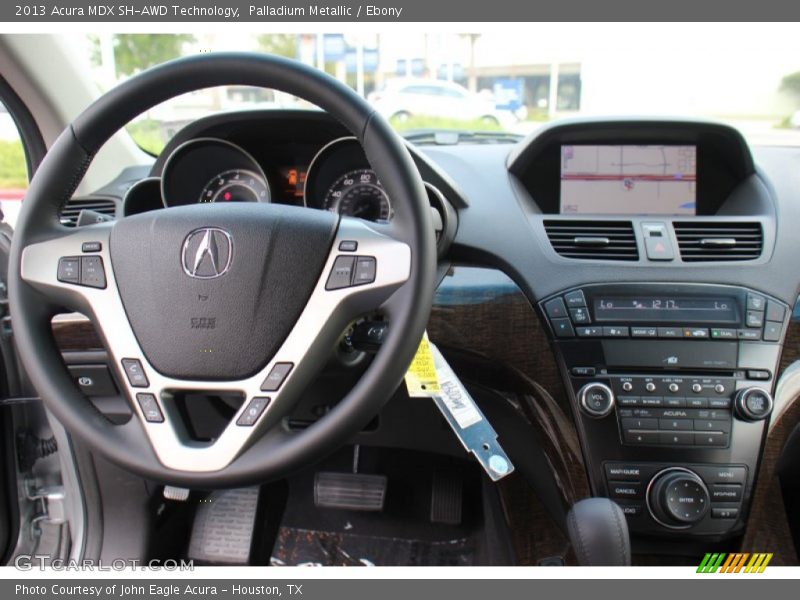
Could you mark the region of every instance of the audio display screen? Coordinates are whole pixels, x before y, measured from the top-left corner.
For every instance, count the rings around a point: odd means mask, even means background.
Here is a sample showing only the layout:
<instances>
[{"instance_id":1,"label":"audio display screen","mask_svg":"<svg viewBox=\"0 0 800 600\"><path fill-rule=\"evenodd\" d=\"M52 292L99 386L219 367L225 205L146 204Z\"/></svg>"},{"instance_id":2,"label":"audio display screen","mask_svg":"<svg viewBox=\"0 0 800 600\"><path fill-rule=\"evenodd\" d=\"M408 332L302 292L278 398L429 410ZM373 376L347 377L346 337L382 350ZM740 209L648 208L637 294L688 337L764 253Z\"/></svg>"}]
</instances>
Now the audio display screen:
<instances>
[{"instance_id":1,"label":"audio display screen","mask_svg":"<svg viewBox=\"0 0 800 600\"><path fill-rule=\"evenodd\" d=\"M740 322L735 298L714 297L629 296L631 297L595 297L594 302L595 321L600 321L620 323L631 322L716 323L735 324Z\"/></svg>"}]
</instances>

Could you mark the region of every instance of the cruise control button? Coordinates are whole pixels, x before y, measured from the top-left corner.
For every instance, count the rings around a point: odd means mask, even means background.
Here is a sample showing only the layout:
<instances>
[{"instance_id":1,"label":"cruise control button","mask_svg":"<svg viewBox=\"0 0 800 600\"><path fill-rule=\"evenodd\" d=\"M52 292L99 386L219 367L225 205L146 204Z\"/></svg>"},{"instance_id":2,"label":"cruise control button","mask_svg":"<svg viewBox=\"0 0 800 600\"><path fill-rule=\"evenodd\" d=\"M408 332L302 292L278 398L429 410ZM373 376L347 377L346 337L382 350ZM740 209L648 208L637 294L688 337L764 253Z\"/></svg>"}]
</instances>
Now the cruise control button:
<instances>
[{"instance_id":1,"label":"cruise control button","mask_svg":"<svg viewBox=\"0 0 800 600\"><path fill-rule=\"evenodd\" d=\"M99 252L102 250L102 243L98 241L90 241L86 242L83 242L81 248L82 252L86 253L90 253Z\"/></svg>"},{"instance_id":2,"label":"cruise control button","mask_svg":"<svg viewBox=\"0 0 800 600\"><path fill-rule=\"evenodd\" d=\"M149 383L148 379L139 360L135 359L126 358L121 361L124 370L129 382L132 387L147 387Z\"/></svg>"},{"instance_id":3,"label":"cruise control button","mask_svg":"<svg viewBox=\"0 0 800 600\"><path fill-rule=\"evenodd\" d=\"M293 363L289 362L281 362L274 365L265 379L261 386L261 391L272 392L279 390L287 376L293 368Z\"/></svg>"},{"instance_id":4,"label":"cruise control button","mask_svg":"<svg viewBox=\"0 0 800 600\"><path fill-rule=\"evenodd\" d=\"M340 242L338 247L339 251L346 252L353 252L357 250L358 246L358 242L354 240L344 240Z\"/></svg>"},{"instance_id":5,"label":"cruise control button","mask_svg":"<svg viewBox=\"0 0 800 600\"><path fill-rule=\"evenodd\" d=\"M271 400L269 397L254 397L249 403L237 421L237 425L242 426L253 426L258 419L269 404Z\"/></svg>"},{"instance_id":6,"label":"cruise control button","mask_svg":"<svg viewBox=\"0 0 800 600\"><path fill-rule=\"evenodd\" d=\"M577 307L585 307L586 303L584 295L581 290L578 290L565 294L564 298L568 307L572 308Z\"/></svg>"},{"instance_id":7,"label":"cruise control button","mask_svg":"<svg viewBox=\"0 0 800 600\"><path fill-rule=\"evenodd\" d=\"M326 290L334 290L349 287L351 284L355 261L355 256L338 256L335 260L334 264L326 284Z\"/></svg>"},{"instance_id":8,"label":"cruise control button","mask_svg":"<svg viewBox=\"0 0 800 600\"><path fill-rule=\"evenodd\" d=\"M64 257L59 259L59 262L57 272L57 278L59 282L79 284L80 279L80 257Z\"/></svg>"},{"instance_id":9,"label":"cruise control button","mask_svg":"<svg viewBox=\"0 0 800 600\"><path fill-rule=\"evenodd\" d=\"M102 258L99 256L87 256L81 258L81 271L80 284L84 286L103 289L106 287L106 280Z\"/></svg>"},{"instance_id":10,"label":"cruise control button","mask_svg":"<svg viewBox=\"0 0 800 600\"><path fill-rule=\"evenodd\" d=\"M376 277L376 259L373 257L365 257L359 256L356 260L355 272L353 279L353 285L361 285L374 282Z\"/></svg>"},{"instance_id":11,"label":"cruise control button","mask_svg":"<svg viewBox=\"0 0 800 600\"><path fill-rule=\"evenodd\" d=\"M711 486L711 495L712 501L723 502L739 502L742 498L742 486L737 484L715 484Z\"/></svg>"},{"instance_id":12,"label":"cruise control button","mask_svg":"<svg viewBox=\"0 0 800 600\"><path fill-rule=\"evenodd\" d=\"M147 422L156 423L164 422L164 418L156 399L154 395L150 393L137 393L136 398L144 417Z\"/></svg>"}]
</instances>

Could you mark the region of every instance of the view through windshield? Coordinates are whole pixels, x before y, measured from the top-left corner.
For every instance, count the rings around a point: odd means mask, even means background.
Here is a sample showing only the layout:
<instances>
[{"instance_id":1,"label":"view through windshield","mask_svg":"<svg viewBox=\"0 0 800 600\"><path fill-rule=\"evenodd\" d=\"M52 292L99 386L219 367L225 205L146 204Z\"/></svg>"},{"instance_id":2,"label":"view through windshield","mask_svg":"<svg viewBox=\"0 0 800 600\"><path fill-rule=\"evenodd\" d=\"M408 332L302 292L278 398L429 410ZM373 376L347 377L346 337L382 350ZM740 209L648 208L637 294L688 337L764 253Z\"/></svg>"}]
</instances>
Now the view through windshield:
<instances>
[{"instance_id":1,"label":"view through windshield","mask_svg":"<svg viewBox=\"0 0 800 600\"><path fill-rule=\"evenodd\" d=\"M507 33L460 33L292 34L109 34L88 36L84 46L100 91L145 68L171 58L203 52L232 50L269 52L293 58L322 69L352 87L402 132L441 130L501 132L526 135L552 119L584 115L669 115L714 118L735 125L755 144L800 145L800 36L786 25L683 24L683 35L676 36L673 29L650 28L645 24L526 24L525 29L513 28ZM237 87L207 90L177 98L145 114L128 128L141 147L155 154L184 123L216 111L282 108L312 108L296 98L272 91Z\"/></svg>"}]
</instances>

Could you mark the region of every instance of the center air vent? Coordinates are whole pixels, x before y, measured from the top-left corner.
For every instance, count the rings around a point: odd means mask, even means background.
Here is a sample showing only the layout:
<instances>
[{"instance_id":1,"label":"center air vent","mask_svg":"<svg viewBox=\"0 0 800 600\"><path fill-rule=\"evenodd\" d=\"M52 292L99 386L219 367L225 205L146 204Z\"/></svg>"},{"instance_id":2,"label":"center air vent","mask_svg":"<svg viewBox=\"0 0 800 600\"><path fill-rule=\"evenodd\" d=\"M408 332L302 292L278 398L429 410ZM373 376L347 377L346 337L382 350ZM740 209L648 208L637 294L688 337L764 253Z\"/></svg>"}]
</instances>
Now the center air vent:
<instances>
[{"instance_id":1,"label":"center air vent","mask_svg":"<svg viewBox=\"0 0 800 600\"><path fill-rule=\"evenodd\" d=\"M674 228L679 246L681 257L684 262L723 261L742 261L758 259L761 255L763 243L763 235L760 223L754 222L687 222L674 222Z\"/></svg>"},{"instance_id":2,"label":"center air vent","mask_svg":"<svg viewBox=\"0 0 800 600\"><path fill-rule=\"evenodd\" d=\"M67 226L76 226L81 210L89 210L107 215L113 218L116 216L116 203L112 198L100 197L78 197L68 200L62 209L60 215L61 223Z\"/></svg>"},{"instance_id":3,"label":"center air vent","mask_svg":"<svg viewBox=\"0 0 800 600\"><path fill-rule=\"evenodd\" d=\"M544 226L553 249L562 256L573 259L596 260L637 261L639 256L635 236L631 222L627 221L588 221L566 220L545 220Z\"/></svg>"}]
</instances>

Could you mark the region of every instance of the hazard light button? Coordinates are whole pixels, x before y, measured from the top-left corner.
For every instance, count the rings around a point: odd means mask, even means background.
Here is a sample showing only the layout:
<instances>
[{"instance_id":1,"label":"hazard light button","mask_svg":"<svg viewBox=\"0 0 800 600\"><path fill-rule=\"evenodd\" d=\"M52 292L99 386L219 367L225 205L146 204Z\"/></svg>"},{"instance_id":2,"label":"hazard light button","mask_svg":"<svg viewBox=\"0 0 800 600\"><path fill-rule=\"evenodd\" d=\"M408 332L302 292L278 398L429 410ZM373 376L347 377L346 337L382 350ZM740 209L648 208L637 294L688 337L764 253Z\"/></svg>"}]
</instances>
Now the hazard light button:
<instances>
[{"instance_id":1,"label":"hazard light button","mask_svg":"<svg viewBox=\"0 0 800 600\"><path fill-rule=\"evenodd\" d=\"M674 252L673 247L666 224L662 222L650 222L641 224L644 237L646 254L648 259L654 261L672 261L674 258Z\"/></svg>"}]
</instances>

